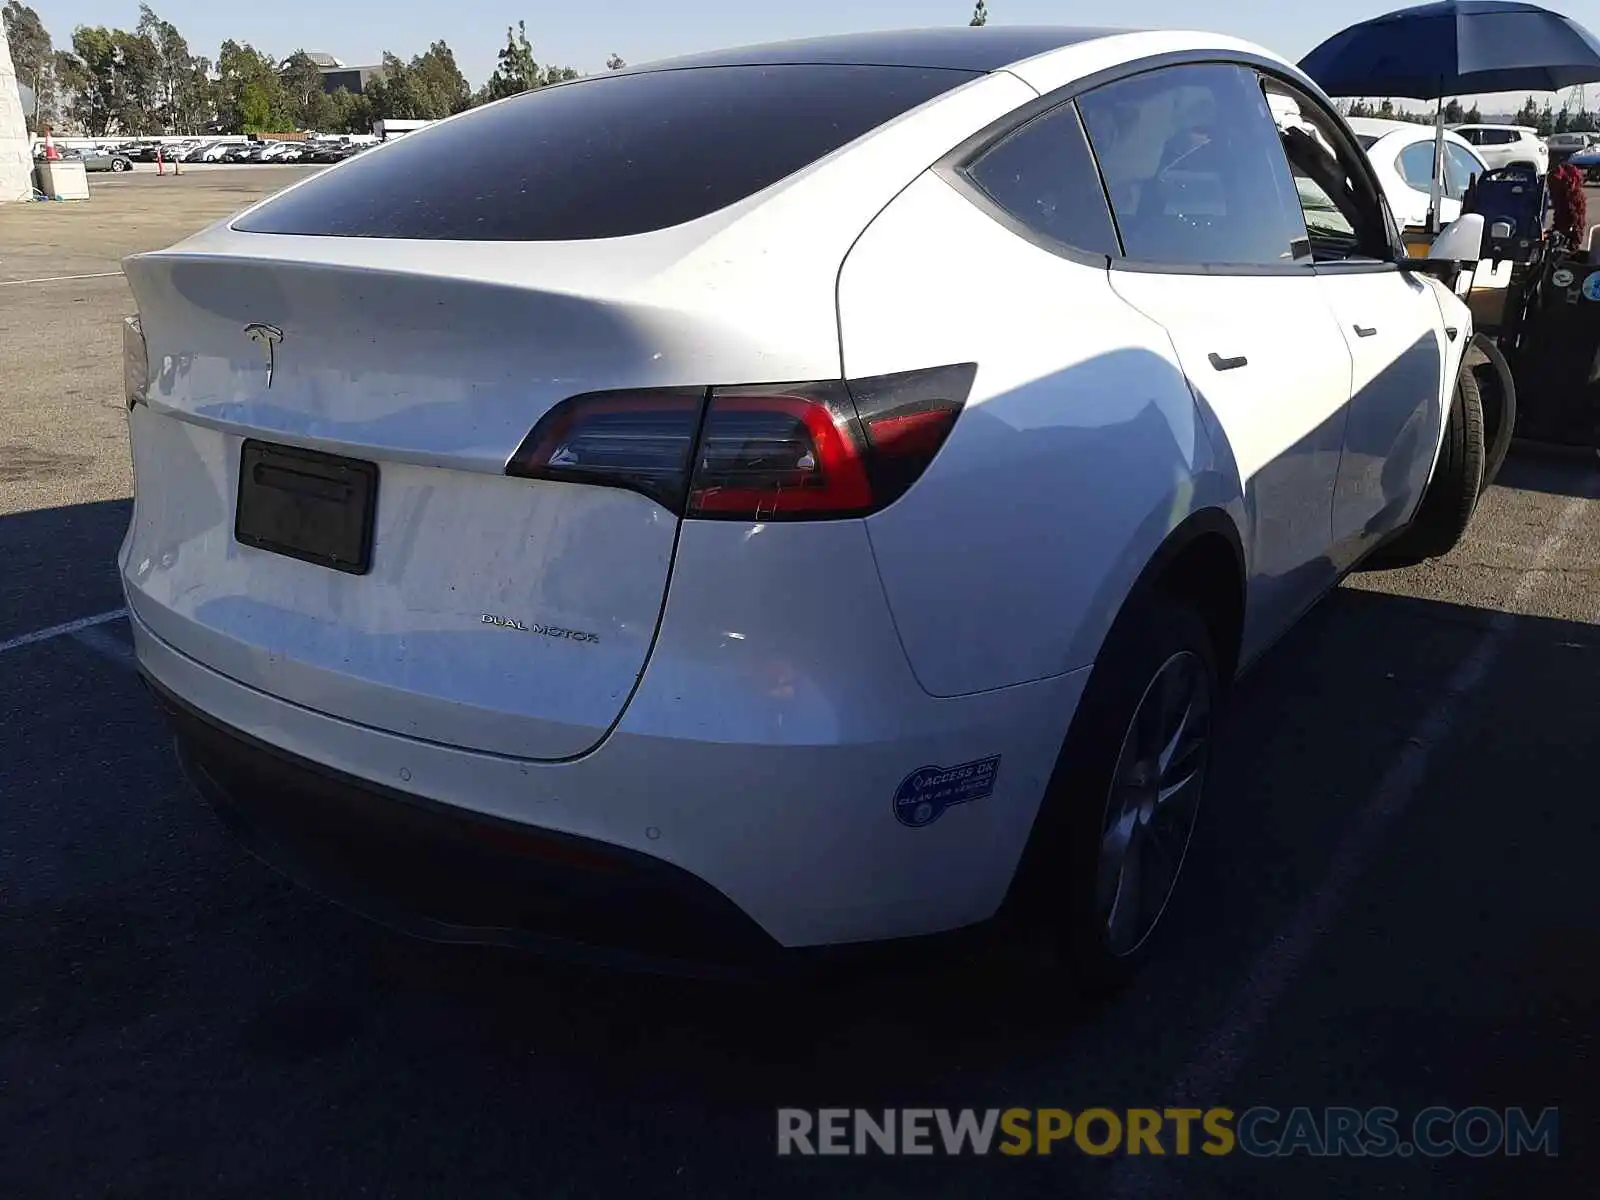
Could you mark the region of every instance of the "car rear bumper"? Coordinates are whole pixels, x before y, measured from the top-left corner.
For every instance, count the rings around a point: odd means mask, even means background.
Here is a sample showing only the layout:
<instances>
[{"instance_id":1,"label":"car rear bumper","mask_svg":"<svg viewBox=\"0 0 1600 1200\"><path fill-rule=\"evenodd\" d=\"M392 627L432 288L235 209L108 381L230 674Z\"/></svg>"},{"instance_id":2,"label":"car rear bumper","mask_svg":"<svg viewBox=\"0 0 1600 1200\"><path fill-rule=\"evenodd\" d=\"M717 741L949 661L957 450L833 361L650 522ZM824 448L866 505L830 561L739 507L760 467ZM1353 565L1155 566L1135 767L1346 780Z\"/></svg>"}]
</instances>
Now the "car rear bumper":
<instances>
[{"instance_id":1,"label":"car rear bumper","mask_svg":"<svg viewBox=\"0 0 1600 1200\"><path fill-rule=\"evenodd\" d=\"M939 724L862 744L786 745L723 741L642 732L626 719L599 749L579 760L545 764L475 752L358 725L291 703L222 675L164 642L133 611L131 619L139 667L169 713L185 764L200 789L260 857L319 892L398 928L436 939L525 945L611 960L662 960L671 971L695 962L759 968L778 952L917 938L981 924L998 913L1006 897L1059 743L1061 704L1069 720L1083 672L1017 691L937 703L955 728ZM986 753L1002 757L994 793L948 809L926 827L908 827L896 818L895 788L922 767L953 767Z\"/></svg>"},{"instance_id":2,"label":"car rear bumper","mask_svg":"<svg viewBox=\"0 0 1600 1200\"><path fill-rule=\"evenodd\" d=\"M171 727L184 772L226 825L254 855L301 886L402 932L436 941L516 946L628 968L714 975L778 969L782 956L779 944L715 889L678 868L648 856L439 804L328 769L219 724L181 700L146 674L145 679Z\"/></svg>"}]
</instances>

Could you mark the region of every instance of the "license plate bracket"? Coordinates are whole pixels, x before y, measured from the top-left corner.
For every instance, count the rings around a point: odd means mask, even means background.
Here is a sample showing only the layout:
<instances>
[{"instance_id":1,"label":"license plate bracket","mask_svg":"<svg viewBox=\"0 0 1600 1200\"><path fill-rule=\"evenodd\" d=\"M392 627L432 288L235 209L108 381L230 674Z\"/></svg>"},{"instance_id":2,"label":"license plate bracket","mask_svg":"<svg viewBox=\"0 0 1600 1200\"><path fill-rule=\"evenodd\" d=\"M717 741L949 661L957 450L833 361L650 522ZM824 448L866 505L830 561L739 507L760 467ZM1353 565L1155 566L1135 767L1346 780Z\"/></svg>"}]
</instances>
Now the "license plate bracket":
<instances>
[{"instance_id":1,"label":"license plate bracket","mask_svg":"<svg viewBox=\"0 0 1600 1200\"><path fill-rule=\"evenodd\" d=\"M379 469L374 462L248 439L242 444L234 535L239 543L358 576L370 571Z\"/></svg>"}]
</instances>

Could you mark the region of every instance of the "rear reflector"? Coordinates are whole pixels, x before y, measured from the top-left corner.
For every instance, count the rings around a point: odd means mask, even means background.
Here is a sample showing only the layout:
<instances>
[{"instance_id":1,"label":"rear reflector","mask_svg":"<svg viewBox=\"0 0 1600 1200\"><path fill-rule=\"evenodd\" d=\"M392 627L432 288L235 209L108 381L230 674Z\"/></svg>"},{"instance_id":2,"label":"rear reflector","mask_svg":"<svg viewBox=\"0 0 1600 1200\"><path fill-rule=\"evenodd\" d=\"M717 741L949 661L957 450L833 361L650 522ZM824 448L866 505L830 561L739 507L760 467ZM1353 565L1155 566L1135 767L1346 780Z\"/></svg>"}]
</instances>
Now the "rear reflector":
<instances>
[{"instance_id":1,"label":"rear reflector","mask_svg":"<svg viewBox=\"0 0 1600 1200\"><path fill-rule=\"evenodd\" d=\"M642 492L680 515L705 519L792 520L867 516L895 501L920 477L946 440L969 394L976 366L965 364L846 382L589 394L563 401L541 419L506 466L509 475L612 486Z\"/></svg>"}]
</instances>

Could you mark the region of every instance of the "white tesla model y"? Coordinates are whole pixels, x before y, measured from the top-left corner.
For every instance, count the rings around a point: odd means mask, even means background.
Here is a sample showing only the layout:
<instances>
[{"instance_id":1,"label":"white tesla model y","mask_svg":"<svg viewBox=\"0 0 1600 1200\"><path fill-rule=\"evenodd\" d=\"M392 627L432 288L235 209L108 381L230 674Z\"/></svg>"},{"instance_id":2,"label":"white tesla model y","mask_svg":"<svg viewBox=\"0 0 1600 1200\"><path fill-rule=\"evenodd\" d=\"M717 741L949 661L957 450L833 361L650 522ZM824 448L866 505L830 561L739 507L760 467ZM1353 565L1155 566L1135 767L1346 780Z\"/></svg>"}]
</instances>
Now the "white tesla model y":
<instances>
[{"instance_id":1,"label":"white tesla model y","mask_svg":"<svg viewBox=\"0 0 1600 1200\"><path fill-rule=\"evenodd\" d=\"M1323 95L1291 66L1249 44L1204 34L989 27L841 37L712 53L553 86L468 112L319 174L171 248L126 262L138 309L125 338L136 506L120 560L142 671L170 718L188 774L258 855L327 895L425 936L565 947L678 965L792 962L810 949L1022 922L1048 929L1077 979L1112 982L1140 957L1173 891L1199 806L1216 711L1234 676L1359 562L1444 553L1469 521L1485 473L1481 403L1460 365L1471 318L1430 263L1405 263L1368 162Z\"/></svg>"}]
</instances>

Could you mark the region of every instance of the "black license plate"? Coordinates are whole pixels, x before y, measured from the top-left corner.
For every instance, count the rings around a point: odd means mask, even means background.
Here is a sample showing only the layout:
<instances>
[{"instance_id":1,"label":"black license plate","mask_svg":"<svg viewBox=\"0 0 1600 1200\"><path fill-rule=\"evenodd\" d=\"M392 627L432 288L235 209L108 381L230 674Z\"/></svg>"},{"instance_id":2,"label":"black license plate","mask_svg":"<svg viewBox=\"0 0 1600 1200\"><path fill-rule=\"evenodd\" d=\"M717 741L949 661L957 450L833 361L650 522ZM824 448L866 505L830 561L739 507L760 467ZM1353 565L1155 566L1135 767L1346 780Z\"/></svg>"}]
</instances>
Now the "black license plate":
<instances>
[{"instance_id":1,"label":"black license plate","mask_svg":"<svg viewBox=\"0 0 1600 1200\"><path fill-rule=\"evenodd\" d=\"M243 544L353 574L365 574L370 570L378 477L377 463L251 440L242 445L234 537Z\"/></svg>"}]
</instances>

